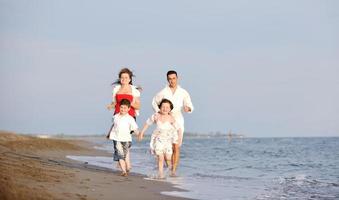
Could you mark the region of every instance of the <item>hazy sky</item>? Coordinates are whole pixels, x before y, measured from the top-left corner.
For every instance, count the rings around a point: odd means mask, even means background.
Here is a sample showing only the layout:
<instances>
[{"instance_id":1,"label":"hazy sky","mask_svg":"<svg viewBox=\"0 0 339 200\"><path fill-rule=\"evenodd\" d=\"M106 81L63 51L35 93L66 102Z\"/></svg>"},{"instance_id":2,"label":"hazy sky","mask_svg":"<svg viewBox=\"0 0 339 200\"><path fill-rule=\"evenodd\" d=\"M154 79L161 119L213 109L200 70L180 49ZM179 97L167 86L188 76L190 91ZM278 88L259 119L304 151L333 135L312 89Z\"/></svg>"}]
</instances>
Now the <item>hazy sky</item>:
<instances>
[{"instance_id":1,"label":"hazy sky","mask_svg":"<svg viewBox=\"0 0 339 200\"><path fill-rule=\"evenodd\" d=\"M235 132L251 136L339 136L339 1L318 0L252 1L196 1L192 0L170 1L90 1L42 0L36 1L0 0L0 85L0 129L28 133L104 134L110 126L112 113L106 110L105 106L111 101L111 83L116 80L118 71L124 66L130 67L136 75L134 82L141 85L144 89L141 100L142 105L141 114L137 120L140 127L152 112L151 98L166 85L166 73L170 68L178 71L181 86L189 91L195 108L194 113L185 115L186 130L190 132L206 133L219 131L226 132L231 129Z\"/></svg>"}]
</instances>

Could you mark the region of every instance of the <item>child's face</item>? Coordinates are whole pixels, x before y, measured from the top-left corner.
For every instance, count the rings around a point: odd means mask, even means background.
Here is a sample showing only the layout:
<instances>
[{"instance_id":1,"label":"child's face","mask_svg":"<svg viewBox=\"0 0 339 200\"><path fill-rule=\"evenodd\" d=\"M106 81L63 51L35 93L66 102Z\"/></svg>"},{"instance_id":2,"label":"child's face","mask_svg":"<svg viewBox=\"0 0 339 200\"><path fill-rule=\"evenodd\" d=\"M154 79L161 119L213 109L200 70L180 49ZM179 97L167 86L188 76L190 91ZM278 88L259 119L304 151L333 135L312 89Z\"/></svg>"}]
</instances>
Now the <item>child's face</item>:
<instances>
[{"instance_id":1,"label":"child's face","mask_svg":"<svg viewBox=\"0 0 339 200\"><path fill-rule=\"evenodd\" d=\"M161 107L160 108L160 112L163 114L167 114L171 111L170 104L168 103L162 103Z\"/></svg>"},{"instance_id":2,"label":"child's face","mask_svg":"<svg viewBox=\"0 0 339 200\"><path fill-rule=\"evenodd\" d=\"M120 105L120 114L123 115L127 114L130 108L126 105Z\"/></svg>"}]
</instances>

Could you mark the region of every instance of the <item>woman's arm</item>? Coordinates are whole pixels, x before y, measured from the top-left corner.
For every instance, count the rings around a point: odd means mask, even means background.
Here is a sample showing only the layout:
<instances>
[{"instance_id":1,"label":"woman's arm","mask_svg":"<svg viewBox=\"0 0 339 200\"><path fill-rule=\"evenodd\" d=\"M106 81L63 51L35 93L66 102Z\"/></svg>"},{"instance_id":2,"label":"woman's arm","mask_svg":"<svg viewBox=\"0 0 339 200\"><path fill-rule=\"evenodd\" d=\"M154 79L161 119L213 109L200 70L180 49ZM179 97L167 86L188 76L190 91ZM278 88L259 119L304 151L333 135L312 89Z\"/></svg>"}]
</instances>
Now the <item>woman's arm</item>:
<instances>
[{"instance_id":1,"label":"woman's arm","mask_svg":"<svg viewBox=\"0 0 339 200\"><path fill-rule=\"evenodd\" d=\"M111 110L115 108L116 102L116 96L118 89L119 91L120 86L119 84L119 86L115 86L113 89L112 94L112 102L106 106L108 110Z\"/></svg>"},{"instance_id":2,"label":"woman's arm","mask_svg":"<svg viewBox=\"0 0 339 200\"><path fill-rule=\"evenodd\" d=\"M111 110L115 107L116 103L117 102L111 102L111 104L108 104L107 107L108 110Z\"/></svg>"},{"instance_id":3,"label":"woman's arm","mask_svg":"<svg viewBox=\"0 0 339 200\"><path fill-rule=\"evenodd\" d=\"M134 96L133 101L131 104L132 107L137 110L140 110L140 98L139 97L135 97Z\"/></svg>"}]
</instances>

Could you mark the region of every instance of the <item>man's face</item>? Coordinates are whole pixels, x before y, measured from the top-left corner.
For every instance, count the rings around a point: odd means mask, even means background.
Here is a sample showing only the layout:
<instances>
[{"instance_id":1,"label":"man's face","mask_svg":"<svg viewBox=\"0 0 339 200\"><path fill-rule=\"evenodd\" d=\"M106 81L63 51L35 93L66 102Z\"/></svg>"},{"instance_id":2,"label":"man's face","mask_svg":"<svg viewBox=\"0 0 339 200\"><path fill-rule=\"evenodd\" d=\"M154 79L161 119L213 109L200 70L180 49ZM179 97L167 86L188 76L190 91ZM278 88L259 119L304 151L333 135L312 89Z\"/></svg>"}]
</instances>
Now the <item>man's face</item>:
<instances>
[{"instance_id":1,"label":"man's face","mask_svg":"<svg viewBox=\"0 0 339 200\"><path fill-rule=\"evenodd\" d=\"M129 107L126 105L120 105L120 114L123 115L127 114L129 110Z\"/></svg>"},{"instance_id":2,"label":"man's face","mask_svg":"<svg viewBox=\"0 0 339 200\"><path fill-rule=\"evenodd\" d=\"M178 78L177 78L176 74L171 74L167 76L167 79L170 87L176 87L177 86L177 82Z\"/></svg>"}]
</instances>

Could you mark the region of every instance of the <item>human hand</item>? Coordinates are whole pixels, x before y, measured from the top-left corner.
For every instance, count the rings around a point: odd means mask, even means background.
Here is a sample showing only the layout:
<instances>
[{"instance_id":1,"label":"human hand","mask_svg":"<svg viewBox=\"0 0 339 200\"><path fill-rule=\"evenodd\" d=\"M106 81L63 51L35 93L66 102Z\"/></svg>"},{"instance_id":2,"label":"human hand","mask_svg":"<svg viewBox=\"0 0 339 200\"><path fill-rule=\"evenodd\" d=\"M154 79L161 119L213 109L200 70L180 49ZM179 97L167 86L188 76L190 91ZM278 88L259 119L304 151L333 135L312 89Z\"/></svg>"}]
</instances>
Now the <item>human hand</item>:
<instances>
[{"instance_id":1,"label":"human hand","mask_svg":"<svg viewBox=\"0 0 339 200\"><path fill-rule=\"evenodd\" d=\"M138 131L140 130L134 130L130 133L132 134L137 137L138 137L140 132Z\"/></svg>"},{"instance_id":2,"label":"human hand","mask_svg":"<svg viewBox=\"0 0 339 200\"><path fill-rule=\"evenodd\" d=\"M139 143L143 138L143 134L145 133L141 132L138 134L138 139Z\"/></svg>"},{"instance_id":3,"label":"human hand","mask_svg":"<svg viewBox=\"0 0 339 200\"><path fill-rule=\"evenodd\" d=\"M175 125L175 121L176 122L174 117L172 116L170 119L170 123L173 125Z\"/></svg>"},{"instance_id":4,"label":"human hand","mask_svg":"<svg viewBox=\"0 0 339 200\"><path fill-rule=\"evenodd\" d=\"M182 140L179 140L178 142L178 146L181 147L182 143Z\"/></svg>"},{"instance_id":5,"label":"human hand","mask_svg":"<svg viewBox=\"0 0 339 200\"><path fill-rule=\"evenodd\" d=\"M107 105L106 107L108 110L112 110L115 106L115 104L117 103L113 102L112 103Z\"/></svg>"},{"instance_id":6,"label":"human hand","mask_svg":"<svg viewBox=\"0 0 339 200\"><path fill-rule=\"evenodd\" d=\"M191 108L187 106L184 106L184 112L191 112Z\"/></svg>"},{"instance_id":7,"label":"human hand","mask_svg":"<svg viewBox=\"0 0 339 200\"><path fill-rule=\"evenodd\" d=\"M135 88L140 92L144 91L143 90L143 88L139 85Z\"/></svg>"}]
</instances>

